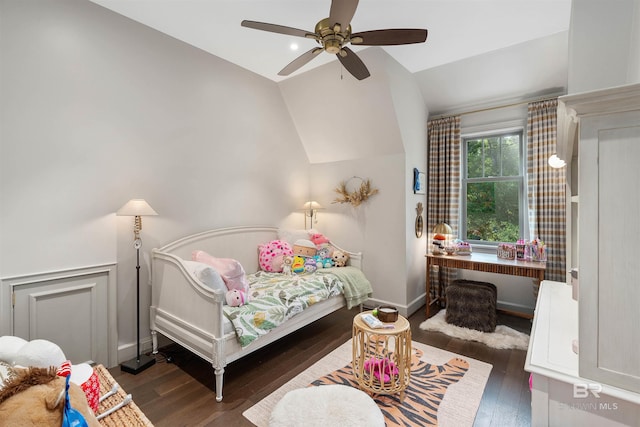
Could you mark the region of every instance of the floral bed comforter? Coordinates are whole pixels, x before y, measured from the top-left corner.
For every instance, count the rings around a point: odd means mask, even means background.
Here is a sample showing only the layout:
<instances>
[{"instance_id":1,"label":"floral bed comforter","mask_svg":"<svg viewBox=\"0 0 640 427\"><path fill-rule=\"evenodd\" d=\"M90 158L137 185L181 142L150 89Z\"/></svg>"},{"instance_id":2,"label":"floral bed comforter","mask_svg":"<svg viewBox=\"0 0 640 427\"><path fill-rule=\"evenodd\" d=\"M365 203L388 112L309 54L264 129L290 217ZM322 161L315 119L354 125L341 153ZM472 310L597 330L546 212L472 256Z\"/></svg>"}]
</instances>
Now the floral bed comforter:
<instances>
[{"instance_id":1,"label":"floral bed comforter","mask_svg":"<svg viewBox=\"0 0 640 427\"><path fill-rule=\"evenodd\" d=\"M260 271L247 276L250 286L250 302L240 307L223 306L224 313L234 326L240 344L244 347L308 307L336 295L343 293L343 283L335 276L331 274L315 274L289 275Z\"/></svg>"}]
</instances>

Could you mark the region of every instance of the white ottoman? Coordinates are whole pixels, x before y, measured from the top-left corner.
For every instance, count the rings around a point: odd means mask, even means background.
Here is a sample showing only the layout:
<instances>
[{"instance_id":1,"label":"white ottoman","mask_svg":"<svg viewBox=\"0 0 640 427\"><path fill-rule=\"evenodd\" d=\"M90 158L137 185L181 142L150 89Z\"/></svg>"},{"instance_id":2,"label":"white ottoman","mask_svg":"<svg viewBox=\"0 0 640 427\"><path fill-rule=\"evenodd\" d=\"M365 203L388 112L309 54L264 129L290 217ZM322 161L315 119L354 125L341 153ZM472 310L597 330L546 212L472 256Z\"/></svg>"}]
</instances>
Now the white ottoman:
<instances>
[{"instance_id":1,"label":"white ottoman","mask_svg":"<svg viewBox=\"0 0 640 427\"><path fill-rule=\"evenodd\" d=\"M269 427L284 427L315 426L321 427L336 426L349 426L366 427L385 426L384 416L374 400L366 393L353 387L342 385L322 385L293 390L287 393L276 405L271 414L269 422Z\"/></svg>"}]
</instances>

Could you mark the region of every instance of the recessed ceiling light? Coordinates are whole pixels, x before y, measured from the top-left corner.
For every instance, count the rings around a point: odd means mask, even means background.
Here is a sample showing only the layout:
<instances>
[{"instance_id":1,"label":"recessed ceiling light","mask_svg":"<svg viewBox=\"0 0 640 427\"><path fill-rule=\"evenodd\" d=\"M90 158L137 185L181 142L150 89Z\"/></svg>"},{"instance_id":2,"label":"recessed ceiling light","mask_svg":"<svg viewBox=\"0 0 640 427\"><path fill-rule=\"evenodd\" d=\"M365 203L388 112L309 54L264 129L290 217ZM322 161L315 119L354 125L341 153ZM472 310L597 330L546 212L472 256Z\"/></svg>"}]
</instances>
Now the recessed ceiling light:
<instances>
[{"instance_id":1,"label":"recessed ceiling light","mask_svg":"<svg viewBox=\"0 0 640 427\"><path fill-rule=\"evenodd\" d=\"M294 51L297 51L298 49L298 44L294 42L293 41L290 45L290 49Z\"/></svg>"}]
</instances>

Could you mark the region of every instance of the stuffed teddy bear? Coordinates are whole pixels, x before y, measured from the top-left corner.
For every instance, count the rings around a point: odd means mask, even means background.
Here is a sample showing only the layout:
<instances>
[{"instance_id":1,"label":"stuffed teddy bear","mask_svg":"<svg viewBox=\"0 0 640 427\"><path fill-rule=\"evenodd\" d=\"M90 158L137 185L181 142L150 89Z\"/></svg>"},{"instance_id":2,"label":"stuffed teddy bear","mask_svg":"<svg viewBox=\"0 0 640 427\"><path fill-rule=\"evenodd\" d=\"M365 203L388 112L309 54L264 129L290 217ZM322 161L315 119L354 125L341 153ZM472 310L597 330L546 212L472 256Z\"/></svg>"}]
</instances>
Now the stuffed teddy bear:
<instances>
[{"instance_id":1,"label":"stuffed teddy bear","mask_svg":"<svg viewBox=\"0 0 640 427\"><path fill-rule=\"evenodd\" d=\"M346 266L347 263L349 258L348 254L344 252L336 250L333 254L332 258L336 267L342 267Z\"/></svg>"},{"instance_id":2,"label":"stuffed teddy bear","mask_svg":"<svg viewBox=\"0 0 640 427\"><path fill-rule=\"evenodd\" d=\"M234 289L228 291L225 296L226 301L229 306L234 307L238 307L243 305L247 302L245 293L242 290Z\"/></svg>"},{"instance_id":3,"label":"stuffed teddy bear","mask_svg":"<svg viewBox=\"0 0 640 427\"><path fill-rule=\"evenodd\" d=\"M283 267L284 257L293 255L293 250L288 242L281 240L273 240L267 243L259 245L259 263L261 270L269 272L283 272Z\"/></svg>"}]
</instances>

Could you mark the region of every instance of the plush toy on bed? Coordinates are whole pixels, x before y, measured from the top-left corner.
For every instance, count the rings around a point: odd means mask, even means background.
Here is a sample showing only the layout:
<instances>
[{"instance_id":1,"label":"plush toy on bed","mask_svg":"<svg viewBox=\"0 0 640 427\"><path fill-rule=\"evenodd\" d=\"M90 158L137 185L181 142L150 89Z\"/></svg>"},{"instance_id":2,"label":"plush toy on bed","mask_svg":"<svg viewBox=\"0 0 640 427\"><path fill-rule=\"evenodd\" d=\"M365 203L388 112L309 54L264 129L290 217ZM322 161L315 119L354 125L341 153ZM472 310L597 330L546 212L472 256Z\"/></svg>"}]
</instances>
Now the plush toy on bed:
<instances>
[{"instance_id":1,"label":"plush toy on bed","mask_svg":"<svg viewBox=\"0 0 640 427\"><path fill-rule=\"evenodd\" d=\"M315 259L317 268L326 268L333 267L334 263L332 257L332 253L329 247L323 247L318 249L317 254L314 258Z\"/></svg>"},{"instance_id":2,"label":"plush toy on bed","mask_svg":"<svg viewBox=\"0 0 640 427\"><path fill-rule=\"evenodd\" d=\"M226 301L228 306L234 307L238 307L243 305L247 302L245 292L237 289L233 289L228 291L225 296Z\"/></svg>"},{"instance_id":3,"label":"plush toy on bed","mask_svg":"<svg viewBox=\"0 0 640 427\"><path fill-rule=\"evenodd\" d=\"M333 254L332 258L336 267L342 267L346 266L349 258L349 256L346 252L336 250Z\"/></svg>"},{"instance_id":4,"label":"plush toy on bed","mask_svg":"<svg viewBox=\"0 0 640 427\"><path fill-rule=\"evenodd\" d=\"M267 243L259 245L259 263L261 270L269 272L283 272L283 265L284 257L293 255L293 250L288 242L281 240L273 240Z\"/></svg>"},{"instance_id":5,"label":"plush toy on bed","mask_svg":"<svg viewBox=\"0 0 640 427\"><path fill-rule=\"evenodd\" d=\"M293 260L293 256L287 256L283 257L283 268L282 273L285 275L292 275L293 273L292 268Z\"/></svg>"},{"instance_id":6,"label":"plush toy on bed","mask_svg":"<svg viewBox=\"0 0 640 427\"><path fill-rule=\"evenodd\" d=\"M311 234L310 239L318 249L322 244L326 244L330 242L330 240L322 234L320 233L315 233Z\"/></svg>"},{"instance_id":7,"label":"plush toy on bed","mask_svg":"<svg viewBox=\"0 0 640 427\"><path fill-rule=\"evenodd\" d=\"M298 274L303 273L305 272L305 268L304 264L305 262L305 258L301 256L294 256L293 259L291 269L293 273Z\"/></svg>"},{"instance_id":8,"label":"plush toy on bed","mask_svg":"<svg viewBox=\"0 0 640 427\"><path fill-rule=\"evenodd\" d=\"M312 273L316 271L317 267L316 260L313 258L306 258L304 264L304 268L306 273Z\"/></svg>"}]
</instances>

